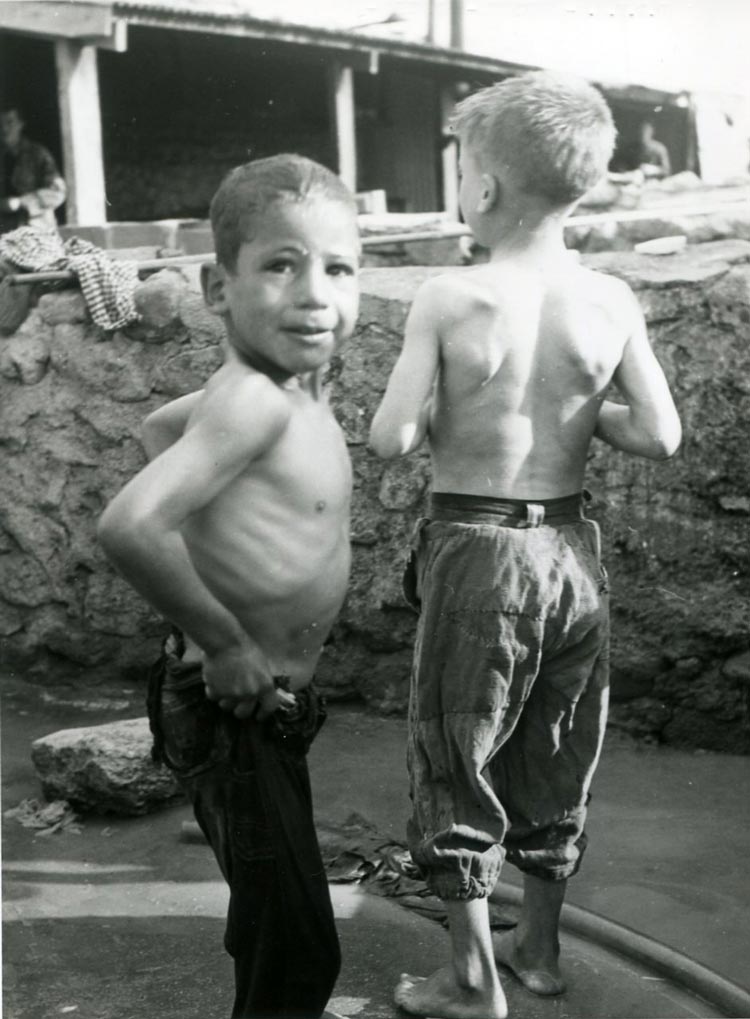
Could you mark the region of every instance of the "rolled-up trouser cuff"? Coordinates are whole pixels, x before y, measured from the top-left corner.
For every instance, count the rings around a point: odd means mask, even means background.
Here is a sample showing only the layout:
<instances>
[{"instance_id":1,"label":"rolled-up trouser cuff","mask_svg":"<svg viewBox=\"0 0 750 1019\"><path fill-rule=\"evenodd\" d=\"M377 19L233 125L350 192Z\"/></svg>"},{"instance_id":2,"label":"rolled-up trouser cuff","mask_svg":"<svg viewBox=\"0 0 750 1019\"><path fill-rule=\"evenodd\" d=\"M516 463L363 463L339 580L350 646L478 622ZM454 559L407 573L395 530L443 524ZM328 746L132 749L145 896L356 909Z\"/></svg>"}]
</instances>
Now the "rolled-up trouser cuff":
<instances>
[{"instance_id":1,"label":"rolled-up trouser cuff","mask_svg":"<svg viewBox=\"0 0 750 1019\"><path fill-rule=\"evenodd\" d=\"M586 832L582 831L576 840L556 847L558 859L562 850L568 858L565 862L553 863L554 858L552 853L556 851L545 846L539 849L527 849L511 844L507 845L507 860L523 873L553 882L566 880L578 873L588 842Z\"/></svg>"},{"instance_id":2,"label":"rolled-up trouser cuff","mask_svg":"<svg viewBox=\"0 0 750 1019\"><path fill-rule=\"evenodd\" d=\"M444 900L467 900L486 897L491 893L499 877L505 854L501 845L488 839L486 835L467 825L452 825L449 829L426 839L410 838L412 859L419 868L430 890Z\"/></svg>"}]
</instances>

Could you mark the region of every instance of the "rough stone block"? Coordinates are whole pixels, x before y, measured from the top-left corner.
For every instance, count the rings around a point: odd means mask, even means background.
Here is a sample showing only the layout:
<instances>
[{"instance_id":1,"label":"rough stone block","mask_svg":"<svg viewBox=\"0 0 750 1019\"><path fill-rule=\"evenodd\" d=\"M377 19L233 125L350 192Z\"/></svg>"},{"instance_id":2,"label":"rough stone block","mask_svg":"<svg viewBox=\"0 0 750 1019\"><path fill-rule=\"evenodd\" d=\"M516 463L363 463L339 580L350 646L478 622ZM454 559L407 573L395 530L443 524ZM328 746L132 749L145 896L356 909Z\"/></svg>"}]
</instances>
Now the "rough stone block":
<instances>
[{"instance_id":1,"label":"rough stone block","mask_svg":"<svg viewBox=\"0 0 750 1019\"><path fill-rule=\"evenodd\" d=\"M613 703L631 701L649 695L653 690L655 678L663 669L662 655L656 653L637 658L630 658L627 662L621 661L612 662L610 680L610 695Z\"/></svg>"},{"instance_id":2,"label":"rough stone block","mask_svg":"<svg viewBox=\"0 0 750 1019\"><path fill-rule=\"evenodd\" d=\"M19 381L25 385L35 385L40 382L45 375L50 357L50 352L48 344L43 336L20 336L16 335L3 344L0 350L0 374L6 378Z\"/></svg>"},{"instance_id":3,"label":"rough stone block","mask_svg":"<svg viewBox=\"0 0 750 1019\"><path fill-rule=\"evenodd\" d=\"M90 317L85 299L79 289L71 289L44 294L40 299L38 306L39 313L43 321L49 325L84 323L90 322Z\"/></svg>"},{"instance_id":4,"label":"rough stone block","mask_svg":"<svg viewBox=\"0 0 750 1019\"><path fill-rule=\"evenodd\" d=\"M92 342L89 331L80 325L62 324L55 327L53 343L51 349L51 363L54 370L74 384L88 391L105 392L115 402L137 402L146 399L152 391L138 344L125 339L119 334L104 342Z\"/></svg>"},{"instance_id":5,"label":"rough stone block","mask_svg":"<svg viewBox=\"0 0 750 1019\"><path fill-rule=\"evenodd\" d=\"M19 551L0 556L0 589L4 598L13 605L33 608L46 604L51 597L49 576L39 562L31 556Z\"/></svg>"},{"instance_id":6,"label":"rough stone block","mask_svg":"<svg viewBox=\"0 0 750 1019\"><path fill-rule=\"evenodd\" d=\"M420 460L413 464L405 460L397 460L387 466L382 477L379 492L379 500L386 509L399 510L405 510L416 505L424 493L428 483L428 469L427 464Z\"/></svg>"},{"instance_id":7,"label":"rough stone block","mask_svg":"<svg viewBox=\"0 0 750 1019\"><path fill-rule=\"evenodd\" d=\"M722 670L722 674L726 677L744 685L750 687L750 649L740 654L733 656L725 661Z\"/></svg>"},{"instance_id":8,"label":"rough stone block","mask_svg":"<svg viewBox=\"0 0 750 1019\"><path fill-rule=\"evenodd\" d=\"M192 349L169 354L162 364L157 367L153 374L152 385L154 390L174 398L202 388L209 376L219 368L223 359L219 347L207 347L196 350Z\"/></svg>"},{"instance_id":9,"label":"rough stone block","mask_svg":"<svg viewBox=\"0 0 750 1019\"><path fill-rule=\"evenodd\" d=\"M49 799L65 799L79 810L102 814L140 815L159 807L181 794L175 779L169 770L152 762L150 754L152 740L147 718L138 718L96 726L62 730L35 740L32 745L31 756L45 795Z\"/></svg>"},{"instance_id":10,"label":"rough stone block","mask_svg":"<svg viewBox=\"0 0 750 1019\"><path fill-rule=\"evenodd\" d=\"M0 602L0 637L8 637L22 629L23 625L23 615L16 607Z\"/></svg>"},{"instance_id":11,"label":"rough stone block","mask_svg":"<svg viewBox=\"0 0 750 1019\"><path fill-rule=\"evenodd\" d=\"M179 321L181 300L187 283L180 273L170 270L162 270L138 285L134 294L134 303L141 316L141 332L146 342L164 342L170 338L169 327Z\"/></svg>"},{"instance_id":12,"label":"rough stone block","mask_svg":"<svg viewBox=\"0 0 750 1019\"><path fill-rule=\"evenodd\" d=\"M750 515L750 498L743 495L725 495L719 497L718 501L720 506L725 512L740 515Z\"/></svg>"},{"instance_id":13,"label":"rough stone block","mask_svg":"<svg viewBox=\"0 0 750 1019\"><path fill-rule=\"evenodd\" d=\"M628 702L613 705L610 711L609 722L612 726L625 730L634 736L658 739L661 732L672 716L672 711L666 704L652 697L641 697Z\"/></svg>"},{"instance_id":14,"label":"rough stone block","mask_svg":"<svg viewBox=\"0 0 750 1019\"><path fill-rule=\"evenodd\" d=\"M124 637L136 637L143 628L145 621L151 614L146 602L128 585L119 577L109 572L100 571L90 577L85 597L84 610L87 623L96 630Z\"/></svg>"},{"instance_id":15,"label":"rough stone block","mask_svg":"<svg viewBox=\"0 0 750 1019\"><path fill-rule=\"evenodd\" d=\"M712 321L722 326L729 328L746 337L750 337L750 266L741 265L734 267L708 290L707 297Z\"/></svg>"}]
</instances>

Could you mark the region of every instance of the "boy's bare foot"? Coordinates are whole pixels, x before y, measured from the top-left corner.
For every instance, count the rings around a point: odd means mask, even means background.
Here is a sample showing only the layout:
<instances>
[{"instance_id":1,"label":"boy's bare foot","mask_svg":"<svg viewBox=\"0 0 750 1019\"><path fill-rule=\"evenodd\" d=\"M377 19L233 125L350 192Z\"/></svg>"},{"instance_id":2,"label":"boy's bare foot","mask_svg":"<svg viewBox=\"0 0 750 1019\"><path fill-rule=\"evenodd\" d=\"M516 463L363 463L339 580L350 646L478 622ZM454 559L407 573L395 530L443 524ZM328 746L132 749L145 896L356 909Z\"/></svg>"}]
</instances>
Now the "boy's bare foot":
<instances>
[{"instance_id":1,"label":"boy's bare foot","mask_svg":"<svg viewBox=\"0 0 750 1019\"><path fill-rule=\"evenodd\" d=\"M551 996L563 993L566 985L559 968L558 959L550 955L545 958L532 958L519 947L516 940L516 929L512 929L505 931L493 932L492 937L494 955L497 962L511 970L526 988L533 993L542 996Z\"/></svg>"},{"instance_id":2,"label":"boy's bare foot","mask_svg":"<svg viewBox=\"0 0 750 1019\"><path fill-rule=\"evenodd\" d=\"M507 1006L503 992L498 983L489 989L460 986L452 967L448 966L438 970L427 978L402 974L394 993L394 1000L403 1010L416 1015L438 1019L507 1019Z\"/></svg>"}]
</instances>

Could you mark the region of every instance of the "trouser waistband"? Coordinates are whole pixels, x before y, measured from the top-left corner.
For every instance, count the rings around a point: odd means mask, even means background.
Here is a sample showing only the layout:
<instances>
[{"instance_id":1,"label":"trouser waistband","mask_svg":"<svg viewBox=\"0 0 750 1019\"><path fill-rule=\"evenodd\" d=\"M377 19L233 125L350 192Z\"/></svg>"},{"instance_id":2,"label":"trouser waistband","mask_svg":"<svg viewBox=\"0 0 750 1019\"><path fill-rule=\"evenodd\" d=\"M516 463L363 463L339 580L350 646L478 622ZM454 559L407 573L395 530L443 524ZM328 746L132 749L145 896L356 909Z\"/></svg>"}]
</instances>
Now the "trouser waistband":
<instances>
[{"instance_id":1,"label":"trouser waistband","mask_svg":"<svg viewBox=\"0 0 750 1019\"><path fill-rule=\"evenodd\" d=\"M431 495L428 514L430 520L474 524L485 523L523 528L539 527L543 524L555 524L572 523L584 519L583 506L590 496L585 492L579 492L569 496L544 500L520 500L456 493L435 493Z\"/></svg>"}]
</instances>

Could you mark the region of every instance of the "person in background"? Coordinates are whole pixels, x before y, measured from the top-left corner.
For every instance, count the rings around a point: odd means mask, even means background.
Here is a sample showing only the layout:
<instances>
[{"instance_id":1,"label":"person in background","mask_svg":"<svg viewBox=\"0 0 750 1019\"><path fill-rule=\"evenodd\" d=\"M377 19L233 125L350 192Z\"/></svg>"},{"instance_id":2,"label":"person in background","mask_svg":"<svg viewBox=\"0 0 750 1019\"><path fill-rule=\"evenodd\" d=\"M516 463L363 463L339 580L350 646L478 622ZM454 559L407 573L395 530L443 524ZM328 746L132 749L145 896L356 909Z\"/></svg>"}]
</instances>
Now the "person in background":
<instances>
[{"instance_id":1,"label":"person in background","mask_svg":"<svg viewBox=\"0 0 750 1019\"><path fill-rule=\"evenodd\" d=\"M644 174L645 178L663 178L671 175L671 164L669 154L666 146L655 138L653 123L646 121L641 124L638 154L638 167Z\"/></svg>"},{"instance_id":2,"label":"person in background","mask_svg":"<svg viewBox=\"0 0 750 1019\"><path fill-rule=\"evenodd\" d=\"M45 229L56 229L55 211L66 199L66 186L53 157L47 149L24 135L24 121L18 108L12 105L0 109L0 141L2 157L2 176L0 180L0 234L6 233L21 226L28 225Z\"/></svg>"}]
</instances>

